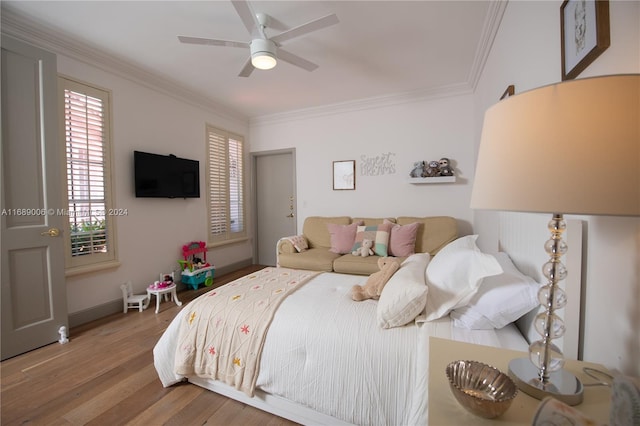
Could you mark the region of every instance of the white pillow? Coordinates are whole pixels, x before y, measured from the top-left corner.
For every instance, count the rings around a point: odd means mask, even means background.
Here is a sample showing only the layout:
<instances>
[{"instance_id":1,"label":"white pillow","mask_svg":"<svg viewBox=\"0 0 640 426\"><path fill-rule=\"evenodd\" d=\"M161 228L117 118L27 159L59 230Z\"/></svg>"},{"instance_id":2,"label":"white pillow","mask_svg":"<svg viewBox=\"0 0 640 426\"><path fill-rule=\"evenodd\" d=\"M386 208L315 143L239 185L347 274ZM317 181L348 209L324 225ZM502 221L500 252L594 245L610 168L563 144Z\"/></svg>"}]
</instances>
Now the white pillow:
<instances>
[{"instance_id":1,"label":"white pillow","mask_svg":"<svg viewBox=\"0 0 640 426\"><path fill-rule=\"evenodd\" d=\"M455 326L470 329L499 329L516 320L539 305L536 295L541 285L532 278L521 273L516 267L506 253L501 252L494 255L505 272L499 275L488 277L484 279L478 291L471 299L468 305L454 310L450 314Z\"/></svg>"},{"instance_id":2,"label":"white pillow","mask_svg":"<svg viewBox=\"0 0 640 426\"><path fill-rule=\"evenodd\" d=\"M450 243L438 252L427 266L426 273L427 284L429 288L429 295L426 306L426 321L431 321L445 316L452 310L466 305L470 299L474 295L484 278L488 276L496 275L502 272L502 268L493 255L481 253L476 244L477 235L469 235L458 239Z\"/></svg>"},{"instance_id":3,"label":"white pillow","mask_svg":"<svg viewBox=\"0 0 640 426\"><path fill-rule=\"evenodd\" d=\"M431 256L427 253L418 253L408 257L401 265L400 269L392 276L384 287L380 296L377 307L377 317L379 325L383 328L389 328L402 326L415 319L415 317L423 311L426 303L428 288L425 281L425 272Z\"/></svg>"}]
</instances>

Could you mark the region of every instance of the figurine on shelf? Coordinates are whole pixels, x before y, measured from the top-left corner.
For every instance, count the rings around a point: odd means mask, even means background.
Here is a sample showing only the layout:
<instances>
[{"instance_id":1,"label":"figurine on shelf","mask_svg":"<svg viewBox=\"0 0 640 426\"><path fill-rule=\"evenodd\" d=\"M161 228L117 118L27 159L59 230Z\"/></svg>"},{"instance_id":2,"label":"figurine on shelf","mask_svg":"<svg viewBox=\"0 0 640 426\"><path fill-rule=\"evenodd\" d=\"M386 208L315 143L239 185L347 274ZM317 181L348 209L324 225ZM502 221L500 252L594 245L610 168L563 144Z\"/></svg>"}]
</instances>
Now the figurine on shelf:
<instances>
[{"instance_id":1,"label":"figurine on shelf","mask_svg":"<svg viewBox=\"0 0 640 426\"><path fill-rule=\"evenodd\" d=\"M422 177L422 175L424 171L425 166L425 162L424 161L414 162L414 167L410 173L410 177Z\"/></svg>"},{"instance_id":2,"label":"figurine on shelf","mask_svg":"<svg viewBox=\"0 0 640 426\"><path fill-rule=\"evenodd\" d=\"M429 161L427 167L426 167L422 177L433 177L438 176L439 170L439 162L437 161Z\"/></svg>"},{"instance_id":3,"label":"figurine on shelf","mask_svg":"<svg viewBox=\"0 0 640 426\"><path fill-rule=\"evenodd\" d=\"M451 166L450 167L450 162L448 158L443 157L439 160L438 171L438 175L441 176L453 176L454 172Z\"/></svg>"}]
</instances>

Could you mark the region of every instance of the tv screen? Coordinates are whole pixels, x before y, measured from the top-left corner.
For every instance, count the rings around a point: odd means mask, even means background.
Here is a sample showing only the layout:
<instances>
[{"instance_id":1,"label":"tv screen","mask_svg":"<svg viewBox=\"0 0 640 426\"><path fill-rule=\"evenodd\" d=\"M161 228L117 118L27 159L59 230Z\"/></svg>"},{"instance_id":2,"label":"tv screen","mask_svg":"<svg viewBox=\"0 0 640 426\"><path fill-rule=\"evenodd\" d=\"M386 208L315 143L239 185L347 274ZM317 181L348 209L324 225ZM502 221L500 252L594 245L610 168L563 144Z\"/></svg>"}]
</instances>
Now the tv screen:
<instances>
[{"instance_id":1,"label":"tv screen","mask_svg":"<svg viewBox=\"0 0 640 426\"><path fill-rule=\"evenodd\" d=\"M135 193L136 197L179 198L200 198L199 177L199 161L180 158L173 155L161 155L137 151L134 151L134 171Z\"/></svg>"}]
</instances>

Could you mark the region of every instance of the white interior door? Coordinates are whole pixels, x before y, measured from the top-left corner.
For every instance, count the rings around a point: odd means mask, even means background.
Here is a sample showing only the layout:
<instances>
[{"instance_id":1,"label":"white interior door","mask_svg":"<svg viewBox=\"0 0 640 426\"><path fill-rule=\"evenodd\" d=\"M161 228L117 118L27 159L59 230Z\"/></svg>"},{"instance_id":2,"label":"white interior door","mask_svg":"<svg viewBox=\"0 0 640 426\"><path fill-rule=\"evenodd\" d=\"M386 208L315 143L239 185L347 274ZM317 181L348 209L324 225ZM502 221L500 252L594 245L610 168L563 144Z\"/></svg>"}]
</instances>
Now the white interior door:
<instances>
[{"instance_id":1,"label":"white interior door","mask_svg":"<svg viewBox=\"0 0 640 426\"><path fill-rule=\"evenodd\" d=\"M1 358L5 359L58 340L59 326L68 326L64 269L64 245L60 232L63 222L61 189L62 150L58 141L57 86L56 56L8 37L2 36L1 122L2 126L2 145L0 163L1 193L1 260L2 264L1 303Z\"/></svg>"},{"instance_id":2,"label":"white interior door","mask_svg":"<svg viewBox=\"0 0 640 426\"><path fill-rule=\"evenodd\" d=\"M276 243L282 237L296 234L295 164L294 159L295 150L287 150L268 153L257 153L253 154L254 175L255 179L256 232L257 260L258 264L272 266L276 266Z\"/></svg>"}]
</instances>

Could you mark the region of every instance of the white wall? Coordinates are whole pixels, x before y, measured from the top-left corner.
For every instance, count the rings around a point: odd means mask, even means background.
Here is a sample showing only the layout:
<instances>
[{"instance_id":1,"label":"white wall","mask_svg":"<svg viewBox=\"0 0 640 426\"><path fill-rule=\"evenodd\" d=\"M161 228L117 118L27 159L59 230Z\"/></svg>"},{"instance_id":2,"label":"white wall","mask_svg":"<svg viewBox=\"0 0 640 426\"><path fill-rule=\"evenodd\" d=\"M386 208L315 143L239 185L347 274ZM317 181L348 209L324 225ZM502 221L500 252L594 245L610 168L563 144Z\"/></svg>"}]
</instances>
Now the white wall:
<instances>
[{"instance_id":1,"label":"white wall","mask_svg":"<svg viewBox=\"0 0 640 426\"><path fill-rule=\"evenodd\" d=\"M344 112L344 105L336 108L336 113L324 109L322 114L309 113L301 117L297 115L289 120L263 121L251 125L250 135L252 152L296 147L298 226L300 230L305 217L315 215L345 215L366 217L451 215L460 220L460 233L469 233L472 214L468 207L471 187L469 182L474 164L473 106L471 94L431 100L417 100L391 105L370 105L366 108ZM446 156L453 161L459 180L453 184L438 184L416 185L407 182L414 161L436 160ZM332 187L332 162L338 160L356 160L356 190L334 191ZM394 166L394 172L371 176L362 174L363 158L370 159L389 154Z\"/></svg>"},{"instance_id":2,"label":"white wall","mask_svg":"<svg viewBox=\"0 0 640 426\"><path fill-rule=\"evenodd\" d=\"M640 377L640 335L637 330L640 323L640 218L580 217L585 223L585 282L583 358ZM489 57L475 93L476 120L474 140L479 143L483 115L486 108L495 103L509 84L515 84L516 93L560 81L560 40L559 17L561 2L511 1L507 7ZM640 2L610 1L611 46L582 73L579 78L609 74L640 72ZM490 243L484 248L493 249L492 241L497 239L495 222L497 214L489 212L476 212L474 224L475 231L486 237L484 241ZM545 234L546 228L539 231Z\"/></svg>"},{"instance_id":3,"label":"white wall","mask_svg":"<svg viewBox=\"0 0 640 426\"><path fill-rule=\"evenodd\" d=\"M67 277L68 307L70 315L121 299L120 284L127 279L133 282L135 291L141 292L162 273L177 269L182 245L191 241L206 240L206 195L204 183L205 163L205 122L244 135L248 135L248 121L231 117L224 117L203 107L172 97L92 66L58 55L58 73L110 90L112 94L112 116L113 170L115 178L115 208L127 209L128 215L117 218L117 244L120 266L109 270ZM135 198L133 187L133 150L138 150L161 154L171 154L200 161L201 197L197 199L165 199ZM218 268L252 258L251 244L247 242L208 250L208 260Z\"/></svg>"}]
</instances>

